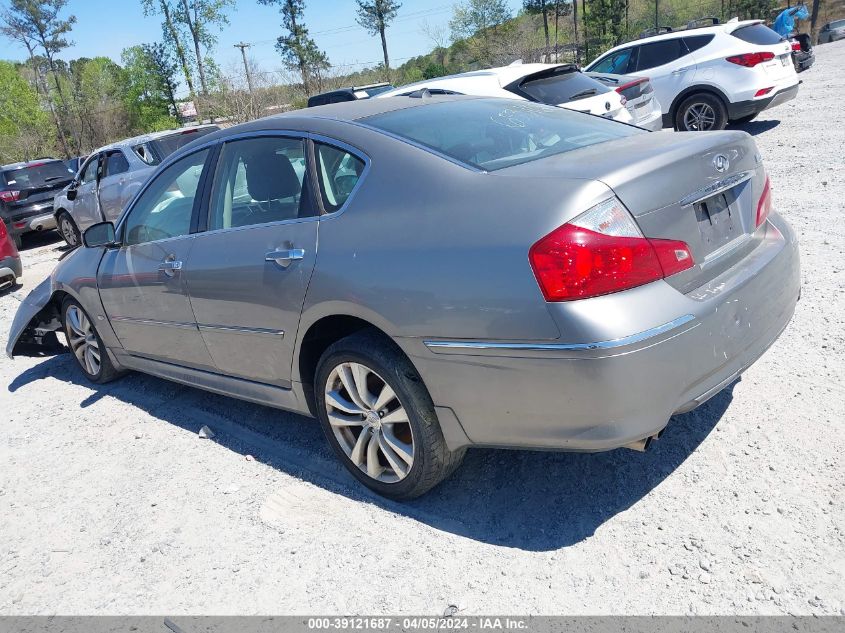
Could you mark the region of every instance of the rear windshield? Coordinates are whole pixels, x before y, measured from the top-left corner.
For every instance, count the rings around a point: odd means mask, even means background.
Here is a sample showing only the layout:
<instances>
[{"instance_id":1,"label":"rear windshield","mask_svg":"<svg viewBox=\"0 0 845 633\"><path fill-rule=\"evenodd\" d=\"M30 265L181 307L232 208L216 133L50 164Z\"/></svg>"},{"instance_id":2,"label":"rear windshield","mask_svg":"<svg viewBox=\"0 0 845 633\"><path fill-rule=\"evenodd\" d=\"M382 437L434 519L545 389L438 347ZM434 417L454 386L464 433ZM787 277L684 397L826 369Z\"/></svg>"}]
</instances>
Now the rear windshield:
<instances>
[{"instance_id":1,"label":"rear windshield","mask_svg":"<svg viewBox=\"0 0 845 633\"><path fill-rule=\"evenodd\" d=\"M381 93L394 89L394 86L390 85L386 85L384 86L380 86L362 89L364 93L365 91L370 98Z\"/></svg>"},{"instance_id":2,"label":"rear windshield","mask_svg":"<svg viewBox=\"0 0 845 633\"><path fill-rule=\"evenodd\" d=\"M455 101L449 101L393 111L368 117L362 120L368 125L424 146L458 161L484 170L493 171L604 142L645 132L636 128L599 117L547 105L501 99L470 99Z\"/></svg>"},{"instance_id":3,"label":"rear windshield","mask_svg":"<svg viewBox=\"0 0 845 633\"><path fill-rule=\"evenodd\" d=\"M137 155L149 165L157 165L177 150L193 141L218 129L217 127L206 127L195 129L187 129L135 146L133 149Z\"/></svg>"},{"instance_id":4,"label":"rear windshield","mask_svg":"<svg viewBox=\"0 0 845 633\"><path fill-rule=\"evenodd\" d=\"M590 97L611 91L610 89L594 79L577 71L565 70L550 73L546 72L531 76L520 83L519 89L535 100L550 105L555 105Z\"/></svg>"},{"instance_id":5,"label":"rear windshield","mask_svg":"<svg viewBox=\"0 0 845 633\"><path fill-rule=\"evenodd\" d=\"M70 181L75 172L61 161L43 162L4 172L5 185L22 189L43 187L56 185Z\"/></svg>"},{"instance_id":6,"label":"rear windshield","mask_svg":"<svg viewBox=\"0 0 845 633\"><path fill-rule=\"evenodd\" d=\"M746 42L759 45L769 45L776 44L784 40L778 33L768 27L760 23L752 25L741 27L733 31L732 35Z\"/></svg>"}]
</instances>

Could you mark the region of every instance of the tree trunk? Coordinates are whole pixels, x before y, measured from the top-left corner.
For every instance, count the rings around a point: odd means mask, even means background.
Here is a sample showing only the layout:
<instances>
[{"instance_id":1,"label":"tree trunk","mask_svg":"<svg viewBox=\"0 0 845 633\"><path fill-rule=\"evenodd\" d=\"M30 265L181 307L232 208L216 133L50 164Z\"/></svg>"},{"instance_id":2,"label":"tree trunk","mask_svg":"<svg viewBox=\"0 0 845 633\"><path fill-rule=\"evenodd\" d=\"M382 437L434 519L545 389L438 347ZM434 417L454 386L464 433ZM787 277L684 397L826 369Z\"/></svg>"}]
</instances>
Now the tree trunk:
<instances>
[{"instance_id":1,"label":"tree trunk","mask_svg":"<svg viewBox=\"0 0 845 633\"><path fill-rule=\"evenodd\" d=\"M817 22L819 10L820 0L813 0L812 8L811 13L810 30L811 44L818 41L817 28Z\"/></svg>"},{"instance_id":2,"label":"tree trunk","mask_svg":"<svg viewBox=\"0 0 845 633\"><path fill-rule=\"evenodd\" d=\"M547 6L545 0L542 1L541 9L542 13L544 30L545 40L545 50L547 56L550 48L550 36L548 20L548 11ZM557 22L557 13L554 20Z\"/></svg>"},{"instance_id":3,"label":"tree trunk","mask_svg":"<svg viewBox=\"0 0 845 633\"><path fill-rule=\"evenodd\" d=\"M573 4L572 9L573 19L574 37L573 37L575 48L575 58L576 64L580 64L580 49L578 39L578 13L577 0L573 0Z\"/></svg>"},{"instance_id":4,"label":"tree trunk","mask_svg":"<svg viewBox=\"0 0 845 633\"><path fill-rule=\"evenodd\" d=\"M71 157L70 151L59 116L56 111L47 86L42 77L41 72L34 55L34 51L29 42L25 42L33 68L34 76L36 84L36 90L40 95L42 92L46 100L52 118L56 127L58 138L62 151L67 159Z\"/></svg>"},{"instance_id":5,"label":"tree trunk","mask_svg":"<svg viewBox=\"0 0 845 633\"><path fill-rule=\"evenodd\" d=\"M303 86L306 96L311 96L310 76L305 58L299 53L297 53L298 64L302 78ZM291 34L300 37L298 31L295 16L292 11L290 15L291 27Z\"/></svg>"},{"instance_id":6,"label":"tree trunk","mask_svg":"<svg viewBox=\"0 0 845 633\"><path fill-rule=\"evenodd\" d=\"M190 69L186 55L177 30L175 26L166 1L162 1L161 5L165 19L165 23L169 33L174 42L177 58L182 69L190 95L193 97L194 93L194 87Z\"/></svg>"},{"instance_id":7,"label":"tree trunk","mask_svg":"<svg viewBox=\"0 0 845 633\"><path fill-rule=\"evenodd\" d=\"M587 15L586 8L586 0L582 0L582 19L584 38L584 59L585 63L589 61L589 35ZM573 2L577 2L577 0L573 0Z\"/></svg>"},{"instance_id":8,"label":"tree trunk","mask_svg":"<svg viewBox=\"0 0 845 633\"><path fill-rule=\"evenodd\" d=\"M196 23L196 20L191 18L190 9L188 4L188 0L182 0L182 4L187 25L193 41L196 58L197 67L200 80L201 92L204 97L208 94L204 65L201 54L201 50L199 38L199 34Z\"/></svg>"},{"instance_id":9,"label":"tree trunk","mask_svg":"<svg viewBox=\"0 0 845 633\"><path fill-rule=\"evenodd\" d=\"M385 31L385 25L383 21L379 21L379 30L380 34L383 53L385 70L387 74L387 78L389 79L389 73L390 69L388 53Z\"/></svg>"}]
</instances>

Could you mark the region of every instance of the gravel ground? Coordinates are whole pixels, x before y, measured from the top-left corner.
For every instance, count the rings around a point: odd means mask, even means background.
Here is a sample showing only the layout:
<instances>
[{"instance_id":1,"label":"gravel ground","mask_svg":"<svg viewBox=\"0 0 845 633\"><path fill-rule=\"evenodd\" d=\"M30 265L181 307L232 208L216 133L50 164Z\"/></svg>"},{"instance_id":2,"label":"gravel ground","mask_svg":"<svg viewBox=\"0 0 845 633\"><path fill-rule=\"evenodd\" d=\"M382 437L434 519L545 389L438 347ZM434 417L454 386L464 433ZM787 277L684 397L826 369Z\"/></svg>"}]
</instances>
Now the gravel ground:
<instances>
[{"instance_id":1,"label":"gravel ground","mask_svg":"<svg viewBox=\"0 0 845 633\"><path fill-rule=\"evenodd\" d=\"M663 438L645 455L623 450L594 455L473 450L455 477L422 499L402 506L370 496L339 468L313 421L136 374L98 390L85 383L67 355L51 359L0 359L0 455L0 614L96 614L441 613L453 604L465 613L564 614L845 614L845 475L843 471L845 403L845 73L845 41L821 46L797 98L744 127L756 137L771 174L776 205L801 235L804 291L793 322L773 348L732 387L695 412L674 418ZM51 268L62 250L46 236L25 249L26 285L0 297L0 340L4 344L17 303ZM202 424L218 433L212 441L196 436Z\"/></svg>"}]
</instances>

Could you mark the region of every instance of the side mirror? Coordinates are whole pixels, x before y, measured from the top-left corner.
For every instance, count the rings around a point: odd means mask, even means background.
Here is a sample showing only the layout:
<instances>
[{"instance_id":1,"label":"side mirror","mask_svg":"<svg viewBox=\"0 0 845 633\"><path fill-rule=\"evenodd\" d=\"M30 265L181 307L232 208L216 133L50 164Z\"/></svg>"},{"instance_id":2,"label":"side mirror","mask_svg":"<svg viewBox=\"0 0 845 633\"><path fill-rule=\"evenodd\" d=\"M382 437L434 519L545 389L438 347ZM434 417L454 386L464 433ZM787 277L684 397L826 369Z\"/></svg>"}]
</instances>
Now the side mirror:
<instances>
[{"instance_id":1,"label":"side mirror","mask_svg":"<svg viewBox=\"0 0 845 633\"><path fill-rule=\"evenodd\" d=\"M73 201L77 198L77 189L73 186L66 191L66 196L68 200ZM75 185L76 183L73 184Z\"/></svg>"},{"instance_id":2,"label":"side mirror","mask_svg":"<svg viewBox=\"0 0 845 633\"><path fill-rule=\"evenodd\" d=\"M113 223L109 222L101 222L91 226L85 230L82 237L84 245L89 248L103 247L107 247L116 245L115 227Z\"/></svg>"}]
</instances>

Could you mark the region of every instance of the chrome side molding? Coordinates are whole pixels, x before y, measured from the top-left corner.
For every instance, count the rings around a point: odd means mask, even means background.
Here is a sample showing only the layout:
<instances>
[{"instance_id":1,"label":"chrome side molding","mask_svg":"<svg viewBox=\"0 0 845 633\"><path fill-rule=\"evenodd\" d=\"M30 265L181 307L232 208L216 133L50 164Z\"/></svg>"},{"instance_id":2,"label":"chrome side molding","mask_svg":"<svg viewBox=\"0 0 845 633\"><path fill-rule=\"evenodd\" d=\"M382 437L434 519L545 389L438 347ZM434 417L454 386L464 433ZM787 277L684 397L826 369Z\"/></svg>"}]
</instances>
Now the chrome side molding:
<instances>
[{"instance_id":1,"label":"chrome side molding","mask_svg":"<svg viewBox=\"0 0 845 633\"><path fill-rule=\"evenodd\" d=\"M641 342L671 331L692 321L696 318L691 314L686 314L669 322L632 335L612 340L587 343L519 343L488 341L430 340L425 340L423 344L437 354L439 350L446 349L454 351L463 350L495 350L518 351L573 351L614 349Z\"/></svg>"}]
</instances>

